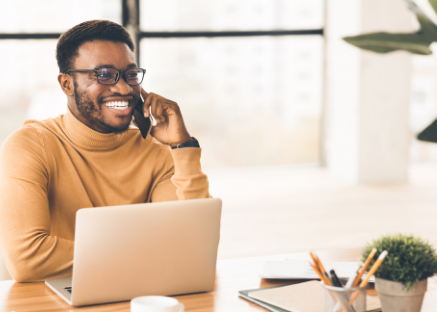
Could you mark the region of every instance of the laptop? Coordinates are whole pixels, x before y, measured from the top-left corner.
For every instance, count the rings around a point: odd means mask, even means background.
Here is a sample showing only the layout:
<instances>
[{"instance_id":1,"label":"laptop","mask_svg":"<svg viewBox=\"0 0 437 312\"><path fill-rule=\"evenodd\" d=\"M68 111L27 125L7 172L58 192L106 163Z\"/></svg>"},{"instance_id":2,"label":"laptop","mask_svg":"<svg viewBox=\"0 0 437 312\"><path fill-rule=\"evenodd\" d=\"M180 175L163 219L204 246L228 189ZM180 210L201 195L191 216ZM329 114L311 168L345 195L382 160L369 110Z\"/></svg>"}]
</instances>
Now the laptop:
<instances>
[{"instance_id":1,"label":"laptop","mask_svg":"<svg viewBox=\"0 0 437 312\"><path fill-rule=\"evenodd\" d=\"M73 273L71 277L49 279L44 282L70 305L79 306L131 300L133 297L148 295L175 295L210 291L214 288L217 254L220 232L220 222L222 201L218 198L198 199L81 209L77 212L76 221Z\"/></svg>"}]
</instances>

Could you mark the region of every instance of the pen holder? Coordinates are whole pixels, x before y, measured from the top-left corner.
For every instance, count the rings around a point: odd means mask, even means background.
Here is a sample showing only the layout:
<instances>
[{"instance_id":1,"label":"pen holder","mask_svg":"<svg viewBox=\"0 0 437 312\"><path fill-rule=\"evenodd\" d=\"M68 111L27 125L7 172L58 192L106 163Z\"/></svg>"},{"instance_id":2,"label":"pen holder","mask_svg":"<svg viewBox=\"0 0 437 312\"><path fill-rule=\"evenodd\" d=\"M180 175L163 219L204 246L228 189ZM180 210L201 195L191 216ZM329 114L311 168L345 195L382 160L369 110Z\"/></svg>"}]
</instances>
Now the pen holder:
<instances>
[{"instance_id":1,"label":"pen holder","mask_svg":"<svg viewBox=\"0 0 437 312\"><path fill-rule=\"evenodd\" d=\"M322 283L324 290L324 312L366 312L366 292L367 286L363 287L348 288L344 287L340 287L328 286ZM350 299L356 291L360 291L358 296L352 305L349 304Z\"/></svg>"}]
</instances>

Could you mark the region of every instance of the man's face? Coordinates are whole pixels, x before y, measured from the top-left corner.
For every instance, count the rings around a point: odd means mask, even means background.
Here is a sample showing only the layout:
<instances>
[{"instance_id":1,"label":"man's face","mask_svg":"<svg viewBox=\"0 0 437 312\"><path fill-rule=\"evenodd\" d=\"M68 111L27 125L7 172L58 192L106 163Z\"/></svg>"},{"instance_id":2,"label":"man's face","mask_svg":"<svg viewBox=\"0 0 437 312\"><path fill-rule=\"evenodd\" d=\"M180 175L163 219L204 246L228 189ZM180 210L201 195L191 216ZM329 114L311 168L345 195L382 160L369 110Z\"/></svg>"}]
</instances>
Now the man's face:
<instances>
[{"instance_id":1,"label":"man's face","mask_svg":"<svg viewBox=\"0 0 437 312\"><path fill-rule=\"evenodd\" d=\"M121 132L126 130L130 124L135 105L138 101L141 88L139 86L128 86L122 74L116 85L103 85L98 83L95 72L89 73L73 73L75 102L78 110L81 116L77 116L83 122L93 130L104 133L117 132ZM136 67L135 58L134 54L125 43L102 40L96 40L91 42L87 42L81 45L78 50L78 55L75 60L73 69L92 69L104 67L112 67L121 70L125 70L132 67ZM128 108L122 107L128 103ZM119 109L113 108L116 104Z\"/></svg>"}]
</instances>

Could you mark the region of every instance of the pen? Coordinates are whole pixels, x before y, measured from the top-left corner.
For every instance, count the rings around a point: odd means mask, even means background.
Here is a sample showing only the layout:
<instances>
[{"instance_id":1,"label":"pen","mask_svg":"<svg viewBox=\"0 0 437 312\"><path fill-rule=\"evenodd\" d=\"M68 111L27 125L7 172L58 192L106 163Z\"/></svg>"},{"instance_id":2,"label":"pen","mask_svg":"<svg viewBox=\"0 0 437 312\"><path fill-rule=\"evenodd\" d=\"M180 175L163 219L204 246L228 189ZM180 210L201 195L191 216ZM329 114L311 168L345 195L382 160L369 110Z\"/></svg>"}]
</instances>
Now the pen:
<instances>
[{"instance_id":1,"label":"pen","mask_svg":"<svg viewBox=\"0 0 437 312\"><path fill-rule=\"evenodd\" d=\"M320 278L325 285L332 286L332 282L325 276L323 275L317 265L314 264L309 261L310 266L311 266L316 273ZM347 298L343 298L345 297L341 294L332 294L338 302L339 305L343 306L344 310L350 312L350 307L347 306Z\"/></svg>"},{"instance_id":2,"label":"pen","mask_svg":"<svg viewBox=\"0 0 437 312\"><path fill-rule=\"evenodd\" d=\"M356 272L349 278L345 286L343 287L347 288L351 288L356 279L357 275L358 276L360 269L358 268ZM336 312L340 310L341 306L340 302L337 302L335 306L334 307L333 311Z\"/></svg>"},{"instance_id":3,"label":"pen","mask_svg":"<svg viewBox=\"0 0 437 312\"><path fill-rule=\"evenodd\" d=\"M334 286L339 287L343 287L343 286L340 281L335 272L336 271L332 269L331 271L330 269L330 273L332 281Z\"/></svg>"},{"instance_id":4,"label":"pen","mask_svg":"<svg viewBox=\"0 0 437 312\"><path fill-rule=\"evenodd\" d=\"M369 271L364 280L363 280L359 286L359 287L363 287L367 285L369 280L371 276L373 276L376 271L379 267L388 253L386 250L384 251L383 251L375 262L371 269ZM354 301L355 301L359 294L359 291L356 291L352 296L349 303L352 305Z\"/></svg>"},{"instance_id":5,"label":"pen","mask_svg":"<svg viewBox=\"0 0 437 312\"><path fill-rule=\"evenodd\" d=\"M324 278L323 279L324 283L329 286L335 286L339 285L339 287L343 287L342 286L340 282L337 277L338 284L334 285L333 281L334 277L329 275L326 271L321 261L318 257L317 255L310 251L310 255L314 262L314 266L310 263L313 268L319 276ZM344 295L346 294L341 294L333 293L332 295L334 296L336 301L343 307L344 311L351 312L353 311L351 307L348 304L348 298ZM334 273L335 275L335 270Z\"/></svg>"},{"instance_id":6,"label":"pen","mask_svg":"<svg viewBox=\"0 0 437 312\"><path fill-rule=\"evenodd\" d=\"M356 272L349 278L345 286L347 288L349 288L353 287L354 284L357 279L357 275L358 276L360 272L360 268L358 268Z\"/></svg>"},{"instance_id":7,"label":"pen","mask_svg":"<svg viewBox=\"0 0 437 312\"><path fill-rule=\"evenodd\" d=\"M349 299L346 293L338 292L340 293L335 293L335 296L337 300L337 304L334 307L335 311L337 311L340 306L344 306L342 311L346 311L350 312L354 311L348 304L348 299ZM331 278L333 282L333 286L341 288L343 288L343 286L340 281L334 269L333 268L330 272Z\"/></svg>"},{"instance_id":8,"label":"pen","mask_svg":"<svg viewBox=\"0 0 437 312\"><path fill-rule=\"evenodd\" d=\"M371 252L369 254L361 270L357 276L356 277L352 285L352 287L356 287L358 284L362 276L366 270L377 251L376 247L375 249L374 247Z\"/></svg>"}]
</instances>

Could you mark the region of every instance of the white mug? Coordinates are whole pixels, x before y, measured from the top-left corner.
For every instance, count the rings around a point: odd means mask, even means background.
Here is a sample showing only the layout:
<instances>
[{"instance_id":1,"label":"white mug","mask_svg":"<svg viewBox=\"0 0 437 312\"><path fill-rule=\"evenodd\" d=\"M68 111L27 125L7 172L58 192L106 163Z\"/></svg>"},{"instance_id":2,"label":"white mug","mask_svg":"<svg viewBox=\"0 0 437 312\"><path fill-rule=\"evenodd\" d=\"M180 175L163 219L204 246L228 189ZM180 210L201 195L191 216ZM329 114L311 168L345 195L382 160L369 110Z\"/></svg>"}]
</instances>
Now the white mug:
<instances>
[{"instance_id":1,"label":"white mug","mask_svg":"<svg viewBox=\"0 0 437 312\"><path fill-rule=\"evenodd\" d=\"M174 298L162 296L144 296L140 297L137 297L131 300L131 312L184 312L184 305Z\"/></svg>"}]
</instances>

